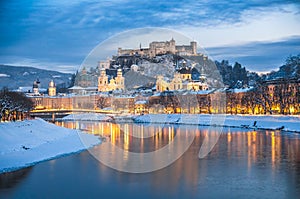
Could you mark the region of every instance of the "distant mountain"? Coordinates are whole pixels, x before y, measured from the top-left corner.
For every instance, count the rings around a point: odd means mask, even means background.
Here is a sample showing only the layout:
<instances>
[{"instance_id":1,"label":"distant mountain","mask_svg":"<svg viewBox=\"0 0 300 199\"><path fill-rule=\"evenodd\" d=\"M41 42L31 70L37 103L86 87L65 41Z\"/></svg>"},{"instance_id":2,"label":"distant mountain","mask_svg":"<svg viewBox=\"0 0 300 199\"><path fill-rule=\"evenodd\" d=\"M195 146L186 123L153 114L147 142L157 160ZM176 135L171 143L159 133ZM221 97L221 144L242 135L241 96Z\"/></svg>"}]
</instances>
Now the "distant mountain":
<instances>
[{"instance_id":1,"label":"distant mountain","mask_svg":"<svg viewBox=\"0 0 300 199\"><path fill-rule=\"evenodd\" d=\"M10 89L17 89L20 87L31 87L33 83L36 79L39 79L41 83L41 88L46 88L48 87L48 83L52 80L55 82L58 88L62 88L67 87L71 84L71 80L72 74L68 73L63 73L55 71L40 69L32 67L17 66L1 65L0 66L0 89L4 87L6 87Z\"/></svg>"}]
</instances>

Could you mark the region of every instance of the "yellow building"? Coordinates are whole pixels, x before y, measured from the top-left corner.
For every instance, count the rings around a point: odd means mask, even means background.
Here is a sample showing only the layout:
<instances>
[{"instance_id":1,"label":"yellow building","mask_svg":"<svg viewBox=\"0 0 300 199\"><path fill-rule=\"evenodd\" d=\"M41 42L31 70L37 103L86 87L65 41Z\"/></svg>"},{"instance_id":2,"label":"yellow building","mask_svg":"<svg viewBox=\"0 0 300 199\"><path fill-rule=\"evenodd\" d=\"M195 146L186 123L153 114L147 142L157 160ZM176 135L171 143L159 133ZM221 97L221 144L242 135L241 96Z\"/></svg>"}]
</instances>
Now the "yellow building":
<instances>
[{"instance_id":1,"label":"yellow building","mask_svg":"<svg viewBox=\"0 0 300 199\"><path fill-rule=\"evenodd\" d=\"M118 69L117 72L117 77L110 79L110 81L108 81L108 76L107 76L104 68L102 68L101 71L100 75L98 78L98 91L103 92L117 90L124 90L125 88L125 80L122 73L122 69Z\"/></svg>"},{"instance_id":2,"label":"yellow building","mask_svg":"<svg viewBox=\"0 0 300 199\"><path fill-rule=\"evenodd\" d=\"M53 80L51 80L49 84L48 91L48 95L51 96L55 96L56 94L56 86Z\"/></svg>"},{"instance_id":3,"label":"yellow building","mask_svg":"<svg viewBox=\"0 0 300 199\"><path fill-rule=\"evenodd\" d=\"M204 75L200 75L200 79L195 81L191 79L191 70L189 69L183 68L185 69L182 69L178 72L174 73L174 78L169 82L165 80L163 76L161 76L161 75L157 77L156 86L156 90L160 92L162 92L168 90L192 90L196 91L203 90L208 90L208 86L206 82L206 79Z\"/></svg>"},{"instance_id":4,"label":"yellow building","mask_svg":"<svg viewBox=\"0 0 300 199\"><path fill-rule=\"evenodd\" d=\"M179 73L175 73L174 76L174 77L170 83L170 89L173 90L179 90L183 89L182 78L180 74Z\"/></svg>"},{"instance_id":5,"label":"yellow building","mask_svg":"<svg viewBox=\"0 0 300 199\"><path fill-rule=\"evenodd\" d=\"M162 92L169 89L169 83L166 81L165 81L163 76L161 75L160 74L157 78L156 85L156 90Z\"/></svg>"},{"instance_id":6,"label":"yellow building","mask_svg":"<svg viewBox=\"0 0 300 199\"><path fill-rule=\"evenodd\" d=\"M191 74L191 70L188 68L185 67L183 68L178 71L182 80L184 81L187 80L187 81L192 80ZM185 65L185 62L182 63Z\"/></svg>"}]
</instances>

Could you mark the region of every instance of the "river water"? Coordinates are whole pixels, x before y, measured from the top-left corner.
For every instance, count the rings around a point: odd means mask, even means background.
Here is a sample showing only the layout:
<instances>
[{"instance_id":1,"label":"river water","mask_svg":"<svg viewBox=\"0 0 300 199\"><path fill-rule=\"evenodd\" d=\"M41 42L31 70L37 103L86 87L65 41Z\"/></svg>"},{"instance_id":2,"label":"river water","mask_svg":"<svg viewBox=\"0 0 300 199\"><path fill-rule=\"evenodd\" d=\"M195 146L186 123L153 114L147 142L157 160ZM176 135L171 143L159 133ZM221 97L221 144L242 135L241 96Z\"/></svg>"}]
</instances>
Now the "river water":
<instances>
[{"instance_id":1,"label":"river water","mask_svg":"<svg viewBox=\"0 0 300 199\"><path fill-rule=\"evenodd\" d=\"M32 167L13 172L0 175L0 198L150 198L259 198L299 198L300 194L300 134L271 131L255 131L247 129L224 128L217 143L212 150L206 157L199 159L198 154L204 139L209 132L207 127L180 125L132 124L122 124L91 122L57 122L56 124L64 127L81 129L102 137L106 137L105 141L91 150L40 163ZM108 144L113 144L125 151L140 153L146 153L155 151L168 145L174 141L176 136L194 134L194 139L187 151L178 159L170 165L153 172L143 173L129 173L116 170L103 164L92 155L100 151L108 154L112 159L117 157L115 151L105 151ZM129 161L125 155L117 158L119 162ZM133 136L134 132L144 139ZM182 147L178 141L176 148Z\"/></svg>"}]
</instances>

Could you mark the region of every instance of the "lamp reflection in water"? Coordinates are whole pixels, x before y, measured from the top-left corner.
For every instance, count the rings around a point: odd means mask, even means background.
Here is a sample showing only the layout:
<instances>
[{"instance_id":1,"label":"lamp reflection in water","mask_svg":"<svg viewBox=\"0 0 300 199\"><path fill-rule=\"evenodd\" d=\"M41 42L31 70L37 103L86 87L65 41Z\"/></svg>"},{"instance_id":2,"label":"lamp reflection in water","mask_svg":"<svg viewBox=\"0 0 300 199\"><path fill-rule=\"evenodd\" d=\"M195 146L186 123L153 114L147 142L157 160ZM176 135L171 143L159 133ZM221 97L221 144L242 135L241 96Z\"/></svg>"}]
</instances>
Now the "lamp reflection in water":
<instances>
[{"instance_id":1,"label":"lamp reflection in water","mask_svg":"<svg viewBox=\"0 0 300 199\"><path fill-rule=\"evenodd\" d=\"M141 154L151 152L166 147L170 150L170 145L180 134L180 138L173 149L179 151L183 149L183 143L190 139L189 134L195 135L192 143L187 151L172 164L167 167L156 171L146 176L155 191L164 191L171 187L175 194L177 188L184 186L200 189L219 175L225 175L227 178L216 178L223 180L230 179L237 180L241 179L237 175L244 178L252 177L249 182L253 184L261 182L265 179L277 181L279 172L284 172L288 163L290 172L296 172L295 176L300 176L299 162L300 152L300 142L299 135L296 139L290 138L291 132L287 136L281 132L273 131L255 131L247 129L234 129L225 128L224 132L221 136L219 141L208 156L202 159L198 158L197 154L207 134L215 135L212 128L210 132L207 127L191 126L186 125L130 124L123 124L88 122L84 122L86 128L91 129L90 125L94 125L94 133L107 137L107 141L95 147L93 152L97 155L107 154L112 159L117 159L121 167L126 168L126 164L130 165L132 159L125 153L134 152ZM112 169L99 162L99 169L112 172ZM119 179L127 182L127 175L135 176L121 172L117 172L122 176ZM124 151L120 156L116 155L118 148ZM114 148L105 147L109 143L114 145ZM65 122L63 125L68 126L70 122ZM298 180L293 177L288 180ZM224 173L223 168L228 172ZM167 188L163 184L169 185ZM159 161L154 158L153 161Z\"/></svg>"},{"instance_id":2,"label":"lamp reflection in water","mask_svg":"<svg viewBox=\"0 0 300 199\"><path fill-rule=\"evenodd\" d=\"M93 149L89 152L101 162L106 165L117 170L122 171L136 173L149 172L166 167L179 158L188 148L193 141L194 137L194 132L187 133L179 131L176 132L176 137L174 129L172 125L168 126L152 127L146 128L140 125L131 125L133 129L129 129L128 124L116 124L110 123L110 133L111 131L110 141L102 143L97 150ZM143 131L137 130L143 127ZM148 144L146 148L144 148L144 144ZM121 135L122 139L119 139L119 135ZM112 134L117 131L116 135Z\"/></svg>"}]
</instances>

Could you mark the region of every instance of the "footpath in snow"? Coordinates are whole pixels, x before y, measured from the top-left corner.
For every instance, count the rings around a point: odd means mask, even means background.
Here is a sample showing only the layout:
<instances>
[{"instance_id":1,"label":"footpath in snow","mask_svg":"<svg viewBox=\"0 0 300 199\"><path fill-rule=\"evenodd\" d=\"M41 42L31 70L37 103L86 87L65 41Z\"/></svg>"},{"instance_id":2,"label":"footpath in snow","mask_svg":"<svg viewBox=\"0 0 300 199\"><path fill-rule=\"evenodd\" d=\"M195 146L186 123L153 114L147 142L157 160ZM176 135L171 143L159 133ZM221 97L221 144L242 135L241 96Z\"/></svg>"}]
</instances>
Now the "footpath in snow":
<instances>
[{"instance_id":1,"label":"footpath in snow","mask_svg":"<svg viewBox=\"0 0 300 199\"><path fill-rule=\"evenodd\" d=\"M55 158L60 156L77 152L84 150L100 143L101 142L99 138L93 135L84 133L78 130L69 129L57 126L40 119L33 120L29 120L18 122L0 123L0 173L16 170L25 167L30 166L42 161Z\"/></svg>"},{"instance_id":2,"label":"footpath in snow","mask_svg":"<svg viewBox=\"0 0 300 199\"><path fill-rule=\"evenodd\" d=\"M227 127L236 127L245 128L262 129L283 130L287 131L300 132L300 116L269 116L263 115L259 116L247 115L224 115L202 114L146 114L148 115L143 115L133 118L134 122L140 123L144 123L179 124L202 125L206 126L215 125L221 125Z\"/></svg>"}]
</instances>

